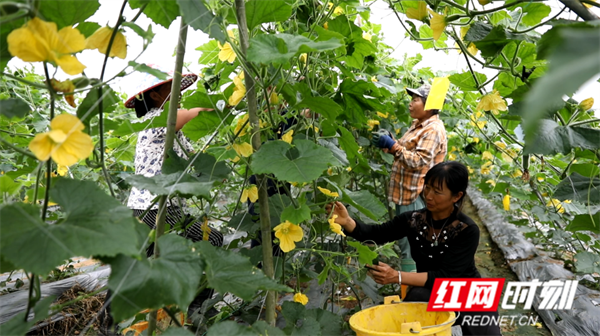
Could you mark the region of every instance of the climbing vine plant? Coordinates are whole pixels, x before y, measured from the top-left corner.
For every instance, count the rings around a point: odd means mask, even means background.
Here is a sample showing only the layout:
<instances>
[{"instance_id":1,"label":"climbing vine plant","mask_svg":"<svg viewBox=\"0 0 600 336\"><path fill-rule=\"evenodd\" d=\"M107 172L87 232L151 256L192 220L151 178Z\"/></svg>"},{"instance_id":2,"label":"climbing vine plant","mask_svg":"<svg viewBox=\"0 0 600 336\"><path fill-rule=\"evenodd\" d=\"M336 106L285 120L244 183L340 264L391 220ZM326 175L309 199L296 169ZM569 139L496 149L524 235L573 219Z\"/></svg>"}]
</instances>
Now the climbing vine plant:
<instances>
[{"instance_id":1,"label":"climbing vine plant","mask_svg":"<svg viewBox=\"0 0 600 336\"><path fill-rule=\"evenodd\" d=\"M265 319L246 327L229 322L214 322L207 334L283 334L339 334L343 320L320 307L307 310L303 282L359 284L366 274L361 266L379 255L395 256L390 245L372 249L347 239L323 209L333 199L350 205L351 213L369 224L387 220L392 212L385 196L392 157L370 146L371 131L381 128L400 136L410 124L405 87L415 87L438 76L448 76L452 84L441 116L448 130L448 159L462 161L470 167L472 185L501 207L510 221L522 228L526 236L564 261L569 269L597 276L600 271L599 120L594 114L592 98L577 102L570 97L582 84L600 72L600 30L588 6L598 6L592 1L551 2L559 11L542 1L386 1L407 36L444 57L444 53L461 53L467 65L466 69L439 74L419 65L423 56L390 59L392 48L383 42L381 26L370 22L370 1L258 0L243 1L131 0L122 2L115 28L87 20L101 7L99 1L1 1L0 5L0 86L0 194L0 271L26 270L30 286L27 310L1 327L8 334L24 334L36 322L63 307L51 306L52 298L41 298L40 280L72 256L91 256L110 265L111 311L116 321L128 320L146 308L176 307L184 311L200 289L213 288L221 294L231 293L245 301L241 309ZM105 65L115 57L130 60L118 77L141 71L165 80L167 74L135 61L139 55L128 55L126 37L133 33L141 36L144 50L153 42L152 26L145 29L135 23L141 12L160 26L168 27L176 20L181 26L174 77L181 76L187 29L203 30L212 40L197 47L203 54L197 61L204 66L196 87L183 93L182 107L212 107L182 128L198 150L186 161L167 152L162 174L148 179L132 174L137 131L166 126L178 103L168 103L161 116L143 123L132 123L133 115L122 106L124 96L110 89L113 78L104 78ZM198 217L226 222L221 231L248 233L219 249L205 242L193 243L160 228L155 233L132 217L124 202L131 186L148 189L162 202L171 197L185 198ZM85 72L86 61L78 53L89 48L105 55L102 72L96 76ZM274 328L278 294L294 293L293 301L283 304L284 330ZM43 75L25 68L12 70L6 66L13 57L43 64ZM263 246L234 253L249 239L258 237L257 229L262 229ZM152 241L159 246L161 254L146 260L145 249ZM271 231L284 256L272 257ZM71 78L60 82L53 75L59 68ZM130 19L122 15L126 5L139 13ZM247 199L256 204L254 217L246 211ZM472 70L476 64L493 72L492 76ZM578 20L565 20L561 13L576 12ZM225 206L218 205L223 197L234 201ZM269 198L268 185L280 190ZM150 334L156 328L151 313Z\"/></svg>"}]
</instances>

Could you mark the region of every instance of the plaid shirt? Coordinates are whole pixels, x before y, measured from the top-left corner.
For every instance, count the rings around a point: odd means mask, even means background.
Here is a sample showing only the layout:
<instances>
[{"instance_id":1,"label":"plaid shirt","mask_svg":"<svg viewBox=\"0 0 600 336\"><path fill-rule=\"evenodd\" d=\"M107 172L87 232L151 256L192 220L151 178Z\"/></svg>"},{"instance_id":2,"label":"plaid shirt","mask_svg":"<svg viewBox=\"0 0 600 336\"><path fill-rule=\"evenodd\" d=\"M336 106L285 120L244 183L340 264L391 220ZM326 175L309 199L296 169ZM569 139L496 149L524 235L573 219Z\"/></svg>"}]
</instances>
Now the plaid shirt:
<instances>
[{"instance_id":1,"label":"plaid shirt","mask_svg":"<svg viewBox=\"0 0 600 336\"><path fill-rule=\"evenodd\" d=\"M434 115L420 124L419 120L414 120L408 131L395 144L390 151L395 157L390 178L388 197L389 201L401 205L408 205L415 201L423 188L424 178L428 170L435 165L443 161L447 152L447 140L444 126L438 115Z\"/></svg>"}]
</instances>

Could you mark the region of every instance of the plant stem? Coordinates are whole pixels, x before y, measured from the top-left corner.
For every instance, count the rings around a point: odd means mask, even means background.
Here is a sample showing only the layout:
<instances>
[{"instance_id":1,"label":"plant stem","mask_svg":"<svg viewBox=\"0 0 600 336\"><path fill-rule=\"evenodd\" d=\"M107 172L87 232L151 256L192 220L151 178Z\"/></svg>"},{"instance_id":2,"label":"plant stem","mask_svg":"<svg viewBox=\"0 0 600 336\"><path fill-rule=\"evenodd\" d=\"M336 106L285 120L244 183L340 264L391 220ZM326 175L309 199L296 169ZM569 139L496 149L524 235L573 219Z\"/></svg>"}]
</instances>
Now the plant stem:
<instances>
[{"instance_id":1,"label":"plant stem","mask_svg":"<svg viewBox=\"0 0 600 336\"><path fill-rule=\"evenodd\" d=\"M600 122L600 119L588 119L590 120L585 120L577 122L575 122L568 125L570 126L578 126L591 123Z\"/></svg>"},{"instance_id":2,"label":"plant stem","mask_svg":"<svg viewBox=\"0 0 600 336\"><path fill-rule=\"evenodd\" d=\"M34 159L37 159L35 155L31 152L27 150L20 148L14 145L7 140L1 137L0 138L0 142L4 143L6 146L14 150L15 151L27 156L28 156Z\"/></svg>"},{"instance_id":3,"label":"plant stem","mask_svg":"<svg viewBox=\"0 0 600 336\"><path fill-rule=\"evenodd\" d=\"M112 197L115 197L115 193L112 187L112 183L106 167L104 156L105 154L104 145L105 147L104 138L103 109L103 85L98 88L98 123L99 139L100 163L103 174ZM100 81L102 83L107 63L110 53L113 44L120 25L123 21L123 13L128 0L124 0L121 8L117 22L113 30L106 50L100 77Z\"/></svg>"},{"instance_id":4,"label":"plant stem","mask_svg":"<svg viewBox=\"0 0 600 336\"><path fill-rule=\"evenodd\" d=\"M263 270L266 276L273 279L274 275L270 216L268 200L267 183L265 175L257 175L257 182L258 186L262 243L263 265ZM253 128L252 137L252 144L255 152L259 150L261 145L261 134L257 109L257 98L254 77L247 69L250 68L246 66L244 79L247 90L248 111L250 124ZM241 53L240 62L245 64L245 57L249 44L249 34L247 25L244 0L235 0L236 15L239 29ZM275 325L277 293L274 291L268 291L265 304L266 316L266 322L273 326Z\"/></svg>"},{"instance_id":5,"label":"plant stem","mask_svg":"<svg viewBox=\"0 0 600 336\"><path fill-rule=\"evenodd\" d=\"M163 170L168 155L168 151L174 147L175 130L177 119L178 101L180 96L183 62L187 37L188 27L182 17L181 17L177 48L176 49L176 57L175 66L171 88L169 109L167 119L165 141L163 152ZM154 247L154 258L158 258L160 255L158 240L165 232L165 224L167 212L167 201L168 195L162 195L159 199L159 204L157 216L155 224L156 228L156 237ZM157 310L153 310L150 314L148 330L148 335L152 335L156 329L156 324Z\"/></svg>"},{"instance_id":6,"label":"plant stem","mask_svg":"<svg viewBox=\"0 0 600 336\"><path fill-rule=\"evenodd\" d=\"M47 87L48 86L37 83L25 80L16 76L3 72L0 73L1 76L5 76L14 80L21 82L30 86L35 87L41 89L47 89Z\"/></svg>"}]
</instances>

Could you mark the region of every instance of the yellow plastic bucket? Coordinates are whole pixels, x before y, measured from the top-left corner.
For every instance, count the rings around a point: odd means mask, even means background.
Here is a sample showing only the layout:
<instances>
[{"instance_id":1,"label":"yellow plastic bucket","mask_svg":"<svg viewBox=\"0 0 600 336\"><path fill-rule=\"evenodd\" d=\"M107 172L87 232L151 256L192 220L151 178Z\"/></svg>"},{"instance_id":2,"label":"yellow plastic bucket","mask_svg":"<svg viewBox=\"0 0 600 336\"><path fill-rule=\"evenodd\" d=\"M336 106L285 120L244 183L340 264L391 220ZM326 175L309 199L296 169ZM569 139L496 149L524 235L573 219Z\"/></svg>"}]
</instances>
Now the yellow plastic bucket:
<instances>
[{"instance_id":1,"label":"yellow plastic bucket","mask_svg":"<svg viewBox=\"0 0 600 336\"><path fill-rule=\"evenodd\" d=\"M385 297L385 304L365 309L353 315L349 321L351 328L355 331L358 336L409 336L422 335L451 336L451 328L456 320L455 312L427 312L427 302L401 302L398 296Z\"/></svg>"}]
</instances>

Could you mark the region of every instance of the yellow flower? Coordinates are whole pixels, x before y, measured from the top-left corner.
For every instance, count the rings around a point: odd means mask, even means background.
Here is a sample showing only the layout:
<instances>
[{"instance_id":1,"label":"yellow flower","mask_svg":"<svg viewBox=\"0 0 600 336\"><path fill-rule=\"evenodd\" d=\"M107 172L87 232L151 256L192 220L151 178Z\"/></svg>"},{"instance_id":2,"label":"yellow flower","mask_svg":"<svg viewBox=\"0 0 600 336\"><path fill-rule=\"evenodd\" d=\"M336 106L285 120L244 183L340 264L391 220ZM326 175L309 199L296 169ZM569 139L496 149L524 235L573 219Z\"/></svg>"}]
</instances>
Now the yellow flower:
<instances>
[{"instance_id":1,"label":"yellow flower","mask_svg":"<svg viewBox=\"0 0 600 336\"><path fill-rule=\"evenodd\" d=\"M239 76L234 77L233 81L235 86L234 90L228 101L230 105L235 106L240 103L240 102L244 97L246 93L246 89L243 80L244 76L244 72L240 72Z\"/></svg>"},{"instance_id":2,"label":"yellow flower","mask_svg":"<svg viewBox=\"0 0 600 336\"><path fill-rule=\"evenodd\" d=\"M406 16L410 19L423 20L427 15L427 5L425 1L419 1L419 3L418 8L408 8L406 11Z\"/></svg>"},{"instance_id":3,"label":"yellow flower","mask_svg":"<svg viewBox=\"0 0 600 336\"><path fill-rule=\"evenodd\" d=\"M335 219L339 216L338 215L334 215L328 220L330 227L331 231L339 235L346 236L342 230L342 228L340 224L335 223Z\"/></svg>"},{"instance_id":4,"label":"yellow flower","mask_svg":"<svg viewBox=\"0 0 600 336\"><path fill-rule=\"evenodd\" d=\"M467 45L467 50L470 54L474 56L477 54L478 50L474 43L470 42ZM468 26L465 26L461 27L461 40L464 41L464 37L465 37L470 27ZM459 54L462 52L459 48L458 52Z\"/></svg>"},{"instance_id":5,"label":"yellow flower","mask_svg":"<svg viewBox=\"0 0 600 336\"><path fill-rule=\"evenodd\" d=\"M582 101L579 105L583 111L586 111L592 108L594 104L594 98L590 97Z\"/></svg>"},{"instance_id":6,"label":"yellow flower","mask_svg":"<svg viewBox=\"0 0 600 336\"><path fill-rule=\"evenodd\" d=\"M375 125L380 125L380 122L378 120L374 120L372 119L367 121L367 125L369 126L369 130L372 130L373 129Z\"/></svg>"},{"instance_id":7,"label":"yellow flower","mask_svg":"<svg viewBox=\"0 0 600 336\"><path fill-rule=\"evenodd\" d=\"M307 296L301 293L296 293L293 298L293 301L296 302L303 304L301 305L305 305L307 304L309 300Z\"/></svg>"},{"instance_id":8,"label":"yellow flower","mask_svg":"<svg viewBox=\"0 0 600 336\"><path fill-rule=\"evenodd\" d=\"M232 63L236 60L236 55L230 43L226 42L223 46L219 41L218 44L219 50L218 57L220 61L229 61L227 62Z\"/></svg>"},{"instance_id":9,"label":"yellow flower","mask_svg":"<svg viewBox=\"0 0 600 336\"><path fill-rule=\"evenodd\" d=\"M469 172L469 174L473 174L474 172L474 170L469 166L467 166L467 168Z\"/></svg>"},{"instance_id":10,"label":"yellow flower","mask_svg":"<svg viewBox=\"0 0 600 336\"><path fill-rule=\"evenodd\" d=\"M251 147L253 146L246 142L245 143L239 144L235 143L233 144L233 148L239 156L245 157L249 157L253 152L253 148Z\"/></svg>"},{"instance_id":11,"label":"yellow flower","mask_svg":"<svg viewBox=\"0 0 600 336\"><path fill-rule=\"evenodd\" d=\"M346 171L351 172L352 171L352 167L348 167L347 166Z\"/></svg>"},{"instance_id":12,"label":"yellow flower","mask_svg":"<svg viewBox=\"0 0 600 336\"><path fill-rule=\"evenodd\" d=\"M486 111L490 111L496 115L500 112L497 111L506 111L507 107L506 103L497 90L494 90L493 92L482 97L480 101L477 106L477 110Z\"/></svg>"},{"instance_id":13,"label":"yellow flower","mask_svg":"<svg viewBox=\"0 0 600 336\"><path fill-rule=\"evenodd\" d=\"M62 176L66 176L67 172L68 174L69 168L66 166L58 165L57 170L58 175Z\"/></svg>"},{"instance_id":14,"label":"yellow flower","mask_svg":"<svg viewBox=\"0 0 600 336\"><path fill-rule=\"evenodd\" d=\"M249 120L249 114L245 114L240 118L238 120L236 126L234 130L234 134L238 134L238 131L240 137L246 134L246 128L242 129L242 127L246 124L246 126L250 125L248 124L245 123Z\"/></svg>"},{"instance_id":15,"label":"yellow flower","mask_svg":"<svg viewBox=\"0 0 600 336\"><path fill-rule=\"evenodd\" d=\"M299 57L299 59L302 63L306 64L307 60L307 55L306 53L302 53Z\"/></svg>"},{"instance_id":16,"label":"yellow flower","mask_svg":"<svg viewBox=\"0 0 600 336\"><path fill-rule=\"evenodd\" d=\"M324 28L328 30L328 22L325 22L323 25Z\"/></svg>"},{"instance_id":17,"label":"yellow flower","mask_svg":"<svg viewBox=\"0 0 600 336\"><path fill-rule=\"evenodd\" d=\"M432 28L433 32L433 38L436 42L438 40L444 31L446 26L446 16L437 13L429 9L427 9L429 13L433 16L430 21L430 27Z\"/></svg>"},{"instance_id":18,"label":"yellow flower","mask_svg":"<svg viewBox=\"0 0 600 336\"><path fill-rule=\"evenodd\" d=\"M508 194L503 197L503 206L505 211L510 211L510 194L509 196Z\"/></svg>"},{"instance_id":19,"label":"yellow flower","mask_svg":"<svg viewBox=\"0 0 600 336\"><path fill-rule=\"evenodd\" d=\"M473 140L473 142L478 143L479 143L480 139L478 137L474 137Z\"/></svg>"},{"instance_id":20,"label":"yellow flower","mask_svg":"<svg viewBox=\"0 0 600 336\"><path fill-rule=\"evenodd\" d=\"M376 76L372 76L371 79L372 82L378 82L378 80Z\"/></svg>"},{"instance_id":21,"label":"yellow flower","mask_svg":"<svg viewBox=\"0 0 600 336\"><path fill-rule=\"evenodd\" d=\"M85 49L97 49L101 54L106 54L110 40L113 30L109 27L102 27L95 31L91 36L87 38ZM115 36L110 52L109 57L118 57L125 60L127 53L127 46L126 39L122 32L118 31Z\"/></svg>"},{"instance_id":22,"label":"yellow flower","mask_svg":"<svg viewBox=\"0 0 600 336\"><path fill-rule=\"evenodd\" d=\"M369 33L365 32L362 33L362 38L370 42L372 42L372 37Z\"/></svg>"},{"instance_id":23,"label":"yellow flower","mask_svg":"<svg viewBox=\"0 0 600 336\"><path fill-rule=\"evenodd\" d=\"M279 103L279 98L276 92L274 92L274 91L270 93L269 99L269 103L275 105Z\"/></svg>"},{"instance_id":24,"label":"yellow flower","mask_svg":"<svg viewBox=\"0 0 600 336\"><path fill-rule=\"evenodd\" d=\"M284 221L286 222L280 224L273 229L275 231L275 235L280 241L280 247L282 251L287 253L295 248L295 242L301 241L303 237L303 232L301 227L292 223L288 221Z\"/></svg>"},{"instance_id":25,"label":"yellow flower","mask_svg":"<svg viewBox=\"0 0 600 336\"><path fill-rule=\"evenodd\" d=\"M494 158L494 156L488 151L484 151L482 155L482 160L493 160Z\"/></svg>"},{"instance_id":26,"label":"yellow flower","mask_svg":"<svg viewBox=\"0 0 600 336\"><path fill-rule=\"evenodd\" d=\"M522 176L523 175L521 171L517 169L518 170L516 170L510 175L514 178L517 178Z\"/></svg>"},{"instance_id":27,"label":"yellow flower","mask_svg":"<svg viewBox=\"0 0 600 336\"><path fill-rule=\"evenodd\" d=\"M339 193L335 192L333 192L325 188L317 187L321 192L327 196L336 198L339 197Z\"/></svg>"},{"instance_id":28,"label":"yellow flower","mask_svg":"<svg viewBox=\"0 0 600 336\"><path fill-rule=\"evenodd\" d=\"M491 161L488 161L482 165L480 169L481 174L486 175L491 173L491 169L493 168L492 163Z\"/></svg>"},{"instance_id":29,"label":"yellow flower","mask_svg":"<svg viewBox=\"0 0 600 336\"><path fill-rule=\"evenodd\" d=\"M571 204L572 202L573 201L566 199L568 200L564 200L563 203L567 204Z\"/></svg>"},{"instance_id":30,"label":"yellow flower","mask_svg":"<svg viewBox=\"0 0 600 336\"><path fill-rule=\"evenodd\" d=\"M48 61L58 66L66 73L70 75L76 75L81 73L86 68L73 54L85 49L85 36L76 29L69 26L57 31L56 23L44 21L36 17L26 23L23 27L13 30L7 37L8 49L12 56L17 57L26 62L37 62Z\"/></svg>"},{"instance_id":31,"label":"yellow flower","mask_svg":"<svg viewBox=\"0 0 600 336\"><path fill-rule=\"evenodd\" d=\"M449 153L448 158L449 161L455 161L456 159L456 154L455 156L454 152L450 152L452 153Z\"/></svg>"},{"instance_id":32,"label":"yellow flower","mask_svg":"<svg viewBox=\"0 0 600 336\"><path fill-rule=\"evenodd\" d=\"M497 141L493 143L498 147L502 149L506 149L506 144L505 144L501 141Z\"/></svg>"},{"instance_id":33,"label":"yellow flower","mask_svg":"<svg viewBox=\"0 0 600 336\"><path fill-rule=\"evenodd\" d=\"M502 152L501 154L501 158L502 156L503 160L509 163L511 163L513 162L513 158L516 157L516 152L512 149L507 149L505 154L505 152Z\"/></svg>"},{"instance_id":34,"label":"yellow flower","mask_svg":"<svg viewBox=\"0 0 600 336\"><path fill-rule=\"evenodd\" d=\"M87 134L83 133L84 126L77 117L69 114L62 114L55 117L51 122L50 127L50 131L36 135L34 139L29 144L29 148L38 159L42 161L46 161L51 157L58 165L65 166L70 166L82 159L88 157L91 153L94 147L91 137Z\"/></svg>"},{"instance_id":35,"label":"yellow flower","mask_svg":"<svg viewBox=\"0 0 600 336\"><path fill-rule=\"evenodd\" d=\"M75 86L71 80L60 81L53 79L51 79L51 84L53 88L56 92L71 93L75 90ZM73 94L66 94L63 96L66 102L72 107L76 107Z\"/></svg>"},{"instance_id":36,"label":"yellow flower","mask_svg":"<svg viewBox=\"0 0 600 336\"><path fill-rule=\"evenodd\" d=\"M386 112L384 115L382 112L377 112L377 115L382 118L386 118L386 120L389 116L389 113Z\"/></svg>"},{"instance_id":37,"label":"yellow flower","mask_svg":"<svg viewBox=\"0 0 600 336\"><path fill-rule=\"evenodd\" d=\"M494 180L490 179L485 182L488 184L489 184L493 187L497 186L496 185L496 182Z\"/></svg>"},{"instance_id":38,"label":"yellow flower","mask_svg":"<svg viewBox=\"0 0 600 336\"><path fill-rule=\"evenodd\" d=\"M237 156L231 160L233 163L237 163L240 159L240 158L241 157Z\"/></svg>"},{"instance_id":39,"label":"yellow flower","mask_svg":"<svg viewBox=\"0 0 600 336\"><path fill-rule=\"evenodd\" d=\"M539 176L541 177L537 177L537 179L539 182L543 182L545 179L546 178Z\"/></svg>"},{"instance_id":40,"label":"yellow flower","mask_svg":"<svg viewBox=\"0 0 600 336\"><path fill-rule=\"evenodd\" d=\"M344 13L344 11L341 7L337 6L334 10L333 14L338 15L340 15ZM329 2L328 5L328 9L331 9L333 5L333 3Z\"/></svg>"},{"instance_id":41,"label":"yellow flower","mask_svg":"<svg viewBox=\"0 0 600 336\"><path fill-rule=\"evenodd\" d=\"M281 141L282 140L290 144L292 143L294 130L291 130L287 132L281 137Z\"/></svg>"},{"instance_id":42,"label":"yellow flower","mask_svg":"<svg viewBox=\"0 0 600 336\"><path fill-rule=\"evenodd\" d=\"M557 199L551 199L546 205L546 206L555 208L557 212L562 213L566 212L565 211L565 209L563 207L561 202Z\"/></svg>"},{"instance_id":43,"label":"yellow flower","mask_svg":"<svg viewBox=\"0 0 600 336\"><path fill-rule=\"evenodd\" d=\"M258 199L258 191L257 186L253 184L248 187L244 188L243 192L242 193L240 201L245 203L249 198L252 203L255 203Z\"/></svg>"}]
</instances>

